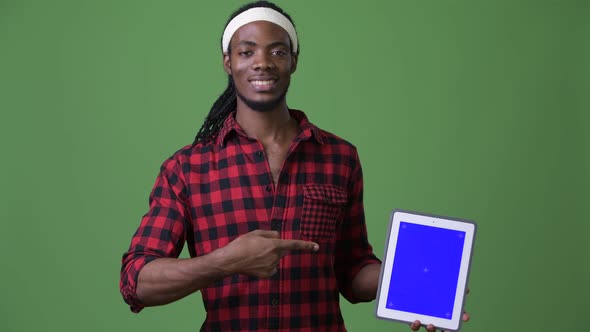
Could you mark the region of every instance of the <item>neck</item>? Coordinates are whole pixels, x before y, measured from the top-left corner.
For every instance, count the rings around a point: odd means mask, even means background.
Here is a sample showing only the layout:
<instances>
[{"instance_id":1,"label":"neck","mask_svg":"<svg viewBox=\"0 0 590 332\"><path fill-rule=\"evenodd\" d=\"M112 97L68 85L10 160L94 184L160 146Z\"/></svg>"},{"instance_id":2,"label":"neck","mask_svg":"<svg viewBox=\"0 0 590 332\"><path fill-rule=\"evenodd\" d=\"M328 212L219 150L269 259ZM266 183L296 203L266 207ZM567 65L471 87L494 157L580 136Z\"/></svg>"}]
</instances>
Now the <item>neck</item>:
<instances>
[{"instance_id":1,"label":"neck","mask_svg":"<svg viewBox=\"0 0 590 332\"><path fill-rule=\"evenodd\" d=\"M275 109L263 112L252 110L240 101L238 97L238 103L236 113L236 121L249 137L257 139L261 141L274 140L281 140L284 136L288 135L293 124L287 105L283 103Z\"/></svg>"}]
</instances>

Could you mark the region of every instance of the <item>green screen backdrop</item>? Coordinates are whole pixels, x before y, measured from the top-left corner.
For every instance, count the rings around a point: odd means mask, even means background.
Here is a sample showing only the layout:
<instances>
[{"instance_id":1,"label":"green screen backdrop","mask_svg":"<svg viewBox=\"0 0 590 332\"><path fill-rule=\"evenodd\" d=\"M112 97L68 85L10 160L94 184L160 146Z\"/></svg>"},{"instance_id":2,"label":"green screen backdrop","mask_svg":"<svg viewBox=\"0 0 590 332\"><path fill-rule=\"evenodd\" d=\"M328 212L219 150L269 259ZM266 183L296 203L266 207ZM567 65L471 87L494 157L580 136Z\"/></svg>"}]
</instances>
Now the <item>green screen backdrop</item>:
<instances>
[{"instance_id":1,"label":"green screen backdrop","mask_svg":"<svg viewBox=\"0 0 590 332\"><path fill-rule=\"evenodd\" d=\"M301 55L288 98L289 106L304 110L314 123L351 141L358 147L365 174L365 200L370 240L381 258L390 211L395 207L476 220L479 226L466 307L473 317L463 331L582 331L587 325L590 272L588 200L590 97L590 6L588 1L470 1L448 0L396 1L276 1L295 19L301 42ZM205 315L199 293L167 306L147 309L135 316L124 303L118 289L120 258L147 207L147 198L161 163L179 148L191 142L214 100L225 87L226 77L222 69L219 42L225 20L243 1L0 0L0 72L1 216L0 331L197 331ZM343 302L343 312L349 331L410 331L406 325L378 320L374 317L374 303L353 305Z\"/></svg>"}]
</instances>

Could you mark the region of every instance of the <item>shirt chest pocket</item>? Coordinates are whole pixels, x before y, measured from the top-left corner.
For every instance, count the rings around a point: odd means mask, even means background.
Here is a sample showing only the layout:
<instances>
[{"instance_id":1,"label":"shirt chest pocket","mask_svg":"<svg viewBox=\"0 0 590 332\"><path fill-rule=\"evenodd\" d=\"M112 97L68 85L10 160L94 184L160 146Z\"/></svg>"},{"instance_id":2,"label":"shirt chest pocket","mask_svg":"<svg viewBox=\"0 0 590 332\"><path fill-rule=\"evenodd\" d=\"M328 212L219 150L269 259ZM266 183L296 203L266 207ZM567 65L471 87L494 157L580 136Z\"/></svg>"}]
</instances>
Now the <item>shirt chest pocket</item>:
<instances>
[{"instance_id":1,"label":"shirt chest pocket","mask_svg":"<svg viewBox=\"0 0 590 332\"><path fill-rule=\"evenodd\" d=\"M346 191L342 188L331 185L325 185L313 184L304 186L304 195L302 217L301 216L300 229L302 238L315 241L329 240L335 237L335 233L337 226L344 214L348 201L348 196Z\"/></svg>"}]
</instances>

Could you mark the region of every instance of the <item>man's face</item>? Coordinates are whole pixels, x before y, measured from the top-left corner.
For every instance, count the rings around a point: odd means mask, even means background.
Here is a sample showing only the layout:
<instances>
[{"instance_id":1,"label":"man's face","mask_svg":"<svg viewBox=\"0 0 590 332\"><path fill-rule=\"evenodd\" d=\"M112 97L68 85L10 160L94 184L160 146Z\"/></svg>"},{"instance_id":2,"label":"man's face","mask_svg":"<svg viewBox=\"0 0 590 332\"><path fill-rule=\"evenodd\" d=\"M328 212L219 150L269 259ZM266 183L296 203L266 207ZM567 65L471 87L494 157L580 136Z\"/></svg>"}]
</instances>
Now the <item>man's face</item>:
<instances>
[{"instance_id":1,"label":"man's face","mask_svg":"<svg viewBox=\"0 0 590 332\"><path fill-rule=\"evenodd\" d=\"M241 27L235 32L230 42L231 54L224 54L224 67L227 73L232 76L238 95L238 104L243 103L251 109L259 111L270 111L285 102L285 96L290 83L290 76L296 70L297 57L291 54L290 39L287 32L282 28L272 23L264 21L255 21Z\"/></svg>"}]
</instances>

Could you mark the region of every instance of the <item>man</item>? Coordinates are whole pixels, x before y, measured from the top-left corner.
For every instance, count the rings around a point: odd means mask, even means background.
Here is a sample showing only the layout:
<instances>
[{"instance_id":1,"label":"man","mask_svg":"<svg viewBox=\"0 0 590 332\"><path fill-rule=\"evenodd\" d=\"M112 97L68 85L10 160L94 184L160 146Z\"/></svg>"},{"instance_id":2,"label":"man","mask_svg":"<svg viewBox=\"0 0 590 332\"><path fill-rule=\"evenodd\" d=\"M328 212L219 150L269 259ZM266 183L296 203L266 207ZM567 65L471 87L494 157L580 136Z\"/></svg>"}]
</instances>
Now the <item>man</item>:
<instances>
[{"instance_id":1,"label":"man","mask_svg":"<svg viewBox=\"0 0 590 332\"><path fill-rule=\"evenodd\" d=\"M362 171L355 147L342 139L311 124L303 112L287 108L286 97L291 75L296 71L299 51L297 35L291 18L273 3L261 1L243 6L230 18L222 38L223 66L229 77L227 89L214 104L193 144L178 151L163 164L150 197L150 209L143 219L123 260L120 286L124 299L136 313L144 307L170 303L200 290L208 313L201 330L206 331L345 331L339 305L339 293L352 303L374 300L376 294L380 265L368 242L364 217ZM186 240L191 259L177 259ZM416 331L421 325L417 322L410 326Z\"/></svg>"}]
</instances>

